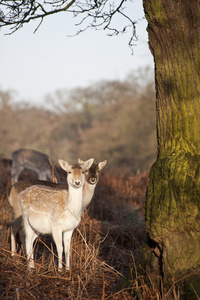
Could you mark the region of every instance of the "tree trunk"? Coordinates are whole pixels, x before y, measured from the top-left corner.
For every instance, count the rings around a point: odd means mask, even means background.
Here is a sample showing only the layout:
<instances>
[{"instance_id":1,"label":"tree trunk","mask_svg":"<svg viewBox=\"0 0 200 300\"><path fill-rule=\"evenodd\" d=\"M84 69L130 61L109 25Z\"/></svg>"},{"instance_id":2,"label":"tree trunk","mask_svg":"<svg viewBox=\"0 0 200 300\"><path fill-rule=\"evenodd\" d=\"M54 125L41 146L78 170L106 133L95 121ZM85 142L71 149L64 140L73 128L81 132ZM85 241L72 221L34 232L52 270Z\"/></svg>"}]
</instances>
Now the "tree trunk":
<instances>
[{"instance_id":1,"label":"tree trunk","mask_svg":"<svg viewBox=\"0 0 200 300\"><path fill-rule=\"evenodd\" d=\"M155 246L152 255L152 261L157 261L156 265L160 267L160 274L163 278L164 286L166 287L186 276L192 272L196 272L200 265L200 145L200 4L198 0L143 0L145 13L148 23L149 45L155 61L156 103L157 113L157 138L158 144L157 159L150 172L150 180L147 191L146 214L146 223L148 233ZM194 281L192 288L197 292ZM200 277L199 282L196 286L200 286Z\"/></svg>"}]
</instances>

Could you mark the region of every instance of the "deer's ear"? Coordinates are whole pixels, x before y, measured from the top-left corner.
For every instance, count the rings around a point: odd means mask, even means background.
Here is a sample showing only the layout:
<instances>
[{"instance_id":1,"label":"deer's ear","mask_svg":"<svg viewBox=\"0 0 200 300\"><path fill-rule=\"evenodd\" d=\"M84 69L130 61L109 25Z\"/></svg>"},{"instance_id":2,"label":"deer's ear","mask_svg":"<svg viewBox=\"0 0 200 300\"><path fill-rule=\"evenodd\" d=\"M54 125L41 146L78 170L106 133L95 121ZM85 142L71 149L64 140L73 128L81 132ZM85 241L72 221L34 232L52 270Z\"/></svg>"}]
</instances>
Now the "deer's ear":
<instances>
[{"instance_id":1,"label":"deer's ear","mask_svg":"<svg viewBox=\"0 0 200 300\"><path fill-rule=\"evenodd\" d=\"M94 158L92 158L84 162L83 166L84 170L88 170L91 166L93 164Z\"/></svg>"},{"instance_id":2,"label":"deer's ear","mask_svg":"<svg viewBox=\"0 0 200 300\"><path fill-rule=\"evenodd\" d=\"M82 165L83 163L84 165L84 161L79 158L78 159L78 163Z\"/></svg>"},{"instance_id":3,"label":"deer's ear","mask_svg":"<svg viewBox=\"0 0 200 300\"><path fill-rule=\"evenodd\" d=\"M107 160L105 160L101 162L100 161L98 165L99 169L99 170L103 169L107 162Z\"/></svg>"},{"instance_id":4,"label":"deer's ear","mask_svg":"<svg viewBox=\"0 0 200 300\"><path fill-rule=\"evenodd\" d=\"M58 160L60 161L58 161L61 167L66 171L68 171L69 167L69 163L61 159Z\"/></svg>"}]
</instances>

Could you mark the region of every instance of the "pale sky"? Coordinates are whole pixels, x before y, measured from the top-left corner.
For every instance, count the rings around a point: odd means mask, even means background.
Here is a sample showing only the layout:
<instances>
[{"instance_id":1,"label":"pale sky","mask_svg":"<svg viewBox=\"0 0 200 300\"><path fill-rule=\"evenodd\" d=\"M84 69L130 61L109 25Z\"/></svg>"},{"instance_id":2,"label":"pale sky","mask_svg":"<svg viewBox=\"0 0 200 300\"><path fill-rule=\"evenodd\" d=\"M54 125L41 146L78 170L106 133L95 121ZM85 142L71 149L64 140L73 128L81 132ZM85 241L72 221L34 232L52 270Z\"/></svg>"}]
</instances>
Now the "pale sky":
<instances>
[{"instance_id":1,"label":"pale sky","mask_svg":"<svg viewBox=\"0 0 200 300\"><path fill-rule=\"evenodd\" d=\"M44 21L38 30L34 35L33 33L38 24L36 21L29 24L25 24L23 28L11 35L3 35L8 32L8 28L4 28L0 30L0 38L1 42L0 53L0 88L4 90L12 89L18 93L18 99L36 104L44 100L46 95L54 92L58 89L70 89L78 87L84 87L100 80L124 79L130 71L149 66L153 69L153 59L148 47L148 38L146 30L147 22L142 17L144 16L142 4L142 0L133 0L134 4L132 16L133 15L134 20L138 20L137 29L138 40L135 44L133 56L128 45L130 35L127 33L122 36L110 37L103 31L88 30L80 35L73 37L67 37L79 30L74 25L76 22L71 15L64 13L48 17Z\"/></svg>"}]
</instances>

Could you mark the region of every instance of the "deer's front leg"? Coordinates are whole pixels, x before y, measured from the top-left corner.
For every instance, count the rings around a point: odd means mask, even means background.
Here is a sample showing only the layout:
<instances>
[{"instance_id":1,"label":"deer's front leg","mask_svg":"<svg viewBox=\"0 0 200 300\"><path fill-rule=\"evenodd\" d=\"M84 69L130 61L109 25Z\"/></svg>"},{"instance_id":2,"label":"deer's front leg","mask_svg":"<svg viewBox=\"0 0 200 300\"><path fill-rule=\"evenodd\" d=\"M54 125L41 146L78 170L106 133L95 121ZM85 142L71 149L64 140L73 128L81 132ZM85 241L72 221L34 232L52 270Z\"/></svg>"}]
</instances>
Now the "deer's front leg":
<instances>
[{"instance_id":1,"label":"deer's front leg","mask_svg":"<svg viewBox=\"0 0 200 300\"><path fill-rule=\"evenodd\" d=\"M65 267L67 271L68 270L70 269L70 251L71 239L73 231L74 230L69 230L71 231L65 231L63 234L64 245L65 255L65 265L66 263Z\"/></svg>"},{"instance_id":2,"label":"deer's front leg","mask_svg":"<svg viewBox=\"0 0 200 300\"><path fill-rule=\"evenodd\" d=\"M53 238L55 242L57 250L58 256L58 271L61 272L62 270L62 254L63 250L62 243L62 233L60 229L56 228L57 227L53 228L52 232Z\"/></svg>"}]
</instances>

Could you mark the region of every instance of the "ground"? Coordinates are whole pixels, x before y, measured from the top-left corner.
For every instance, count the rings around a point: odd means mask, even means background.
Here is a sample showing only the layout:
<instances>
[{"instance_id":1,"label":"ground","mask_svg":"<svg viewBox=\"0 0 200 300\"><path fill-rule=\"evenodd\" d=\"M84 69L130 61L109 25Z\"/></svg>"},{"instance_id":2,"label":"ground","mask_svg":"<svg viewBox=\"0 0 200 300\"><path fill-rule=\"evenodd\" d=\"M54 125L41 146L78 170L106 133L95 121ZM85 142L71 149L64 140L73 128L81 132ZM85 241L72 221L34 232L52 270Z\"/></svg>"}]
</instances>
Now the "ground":
<instances>
[{"instance_id":1,"label":"ground","mask_svg":"<svg viewBox=\"0 0 200 300\"><path fill-rule=\"evenodd\" d=\"M121 299L158 299L158 292L151 287L147 286L142 277L138 276L134 262L146 237L144 218L144 210L145 196L148 179L148 172L140 173L134 175L123 169L113 170L103 170L92 201L82 217L82 221L78 228L74 231L71 252L71 268L70 272L57 273L57 262L55 246L51 236L41 236L35 244L35 253L36 269L31 273L27 271L26 260L19 242L18 254L12 259L10 251L10 225L13 219L12 210L6 197L10 186L10 172L5 170L1 169L0 176L1 181L0 186L1 199L0 206L0 298L11 299ZM119 284L130 268L135 269L135 279L131 280L129 288L118 290ZM36 175L25 172L21 179Z\"/></svg>"}]
</instances>

